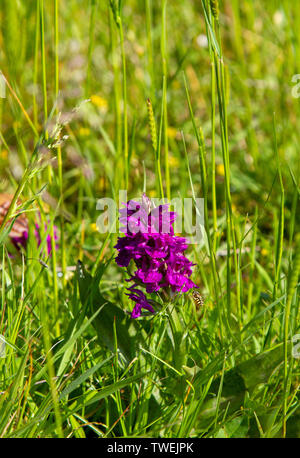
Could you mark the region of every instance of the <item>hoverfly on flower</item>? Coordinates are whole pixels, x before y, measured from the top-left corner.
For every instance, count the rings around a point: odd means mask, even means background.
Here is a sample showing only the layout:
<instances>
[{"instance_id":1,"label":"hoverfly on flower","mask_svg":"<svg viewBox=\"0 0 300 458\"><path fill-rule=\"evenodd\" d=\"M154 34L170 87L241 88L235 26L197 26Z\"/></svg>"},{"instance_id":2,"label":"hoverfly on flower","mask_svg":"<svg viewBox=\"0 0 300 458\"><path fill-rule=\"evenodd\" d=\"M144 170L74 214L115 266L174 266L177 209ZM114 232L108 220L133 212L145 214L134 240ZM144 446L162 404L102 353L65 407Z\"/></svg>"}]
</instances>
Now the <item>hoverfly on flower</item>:
<instances>
[{"instance_id":1,"label":"hoverfly on flower","mask_svg":"<svg viewBox=\"0 0 300 458\"><path fill-rule=\"evenodd\" d=\"M204 305L204 301L202 296L197 290L193 289L191 294L192 294L193 299L196 306L198 307L202 307Z\"/></svg>"},{"instance_id":2,"label":"hoverfly on flower","mask_svg":"<svg viewBox=\"0 0 300 458\"><path fill-rule=\"evenodd\" d=\"M204 314L204 310L203 306L204 304L204 300L202 296L196 289L192 289L192 292L191 292L194 303L196 307L196 309L202 309L200 314L199 319L200 320L202 319Z\"/></svg>"}]
</instances>

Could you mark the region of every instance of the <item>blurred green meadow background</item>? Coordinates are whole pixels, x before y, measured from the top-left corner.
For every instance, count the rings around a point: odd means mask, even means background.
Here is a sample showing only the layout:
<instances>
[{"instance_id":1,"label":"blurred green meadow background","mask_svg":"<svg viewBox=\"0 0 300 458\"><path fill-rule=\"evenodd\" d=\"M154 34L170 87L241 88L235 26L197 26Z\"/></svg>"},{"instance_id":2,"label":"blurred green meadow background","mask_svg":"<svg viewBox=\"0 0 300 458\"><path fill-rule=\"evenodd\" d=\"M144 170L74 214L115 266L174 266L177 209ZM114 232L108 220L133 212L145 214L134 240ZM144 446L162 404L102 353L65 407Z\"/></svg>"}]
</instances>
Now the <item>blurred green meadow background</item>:
<instances>
[{"instance_id":1,"label":"blurred green meadow background","mask_svg":"<svg viewBox=\"0 0 300 458\"><path fill-rule=\"evenodd\" d=\"M0 196L1 212L0 245L1 272L0 285L0 437L300 437L299 384L299 281L300 257L299 216L300 22L300 1L283 1L133 0L1 0L0 65ZM97 231L97 200L106 196L118 200L119 190L127 190L129 199L142 196L171 198L204 197L204 223L207 236L206 242L189 246L188 256L195 264L192 279L198 285L205 304L199 307L186 292L153 315L131 320L127 312L134 307L126 293L128 273L115 264L117 234ZM12 242L12 230L22 218L27 220L29 236L25 245L16 249ZM40 227L40 245L35 234L37 220ZM50 238L51 254L46 247Z\"/></svg>"}]
</instances>

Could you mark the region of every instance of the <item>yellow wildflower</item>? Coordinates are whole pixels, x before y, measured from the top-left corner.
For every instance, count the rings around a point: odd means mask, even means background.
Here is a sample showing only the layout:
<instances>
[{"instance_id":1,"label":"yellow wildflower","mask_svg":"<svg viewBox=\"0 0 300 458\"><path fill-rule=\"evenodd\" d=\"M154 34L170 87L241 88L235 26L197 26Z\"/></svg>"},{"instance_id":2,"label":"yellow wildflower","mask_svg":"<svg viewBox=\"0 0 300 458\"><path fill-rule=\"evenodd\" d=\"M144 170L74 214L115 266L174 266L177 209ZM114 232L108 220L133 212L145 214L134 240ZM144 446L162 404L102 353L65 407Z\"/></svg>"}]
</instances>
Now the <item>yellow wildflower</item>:
<instances>
[{"instance_id":1,"label":"yellow wildflower","mask_svg":"<svg viewBox=\"0 0 300 458\"><path fill-rule=\"evenodd\" d=\"M218 164L216 168L217 172L217 174L223 176L225 175L224 166L223 164Z\"/></svg>"},{"instance_id":2,"label":"yellow wildflower","mask_svg":"<svg viewBox=\"0 0 300 458\"><path fill-rule=\"evenodd\" d=\"M86 127L80 127L79 130L79 135L82 136L88 136L90 133L90 129Z\"/></svg>"},{"instance_id":3,"label":"yellow wildflower","mask_svg":"<svg viewBox=\"0 0 300 458\"><path fill-rule=\"evenodd\" d=\"M91 101L96 107L104 109L108 109L107 108L108 105L107 100L100 96L95 94L90 97Z\"/></svg>"},{"instance_id":4,"label":"yellow wildflower","mask_svg":"<svg viewBox=\"0 0 300 458\"><path fill-rule=\"evenodd\" d=\"M99 231L98 230L96 223L92 223L91 222L90 227L93 232Z\"/></svg>"},{"instance_id":5,"label":"yellow wildflower","mask_svg":"<svg viewBox=\"0 0 300 458\"><path fill-rule=\"evenodd\" d=\"M169 155L169 165L172 167L177 167L179 166L179 162L178 158L171 155Z\"/></svg>"},{"instance_id":6,"label":"yellow wildflower","mask_svg":"<svg viewBox=\"0 0 300 458\"><path fill-rule=\"evenodd\" d=\"M167 127L167 134L169 138L176 138L177 133L177 129L173 127L169 127L171 126Z\"/></svg>"},{"instance_id":7,"label":"yellow wildflower","mask_svg":"<svg viewBox=\"0 0 300 458\"><path fill-rule=\"evenodd\" d=\"M0 154L1 159L6 160L8 156L8 151L5 149L3 149Z\"/></svg>"}]
</instances>

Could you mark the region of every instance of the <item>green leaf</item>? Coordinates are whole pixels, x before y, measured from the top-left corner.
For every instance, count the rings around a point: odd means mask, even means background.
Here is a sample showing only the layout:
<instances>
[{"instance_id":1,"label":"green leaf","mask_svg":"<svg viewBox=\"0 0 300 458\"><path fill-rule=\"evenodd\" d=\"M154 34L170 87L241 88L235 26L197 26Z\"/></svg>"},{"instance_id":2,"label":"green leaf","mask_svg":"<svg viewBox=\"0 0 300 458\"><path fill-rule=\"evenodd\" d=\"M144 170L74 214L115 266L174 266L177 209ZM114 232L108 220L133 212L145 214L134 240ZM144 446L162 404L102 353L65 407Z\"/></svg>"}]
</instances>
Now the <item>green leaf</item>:
<instances>
[{"instance_id":1,"label":"green leaf","mask_svg":"<svg viewBox=\"0 0 300 458\"><path fill-rule=\"evenodd\" d=\"M225 423L224 429L227 433L227 437L234 438L245 438L249 428L249 425L248 420L246 416L240 416L229 421Z\"/></svg>"},{"instance_id":2,"label":"green leaf","mask_svg":"<svg viewBox=\"0 0 300 458\"><path fill-rule=\"evenodd\" d=\"M59 401L65 397L71 393L79 386L83 383L90 377L101 367L111 360L112 356L102 361L101 361L76 378L69 384L66 387L61 393L59 397Z\"/></svg>"},{"instance_id":3,"label":"green leaf","mask_svg":"<svg viewBox=\"0 0 300 458\"><path fill-rule=\"evenodd\" d=\"M246 415L242 415L244 416L239 416L235 418L231 419L227 421L226 422L222 428L220 428L214 437L219 438L246 438L249 428L249 421Z\"/></svg>"},{"instance_id":4,"label":"green leaf","mask_svg":"<svg viewBox=\"0 0 300 458\"><path fill-rule=\"evenodd\" d=\"M257 385L267 383L270 377L275 370L283 362L283 344L280 344L270 350L266 351L255 356L231 369L224 374L223 386L221 396L221 402L219 407L220 413L230 404L228 414L238 410L243 405L245 393L254 390ZM215 413L217 405L217 401L216 394L220 385L221 377L219 377L212 383L210 391L214 396L206 401L201 412L203 420L212 417ZM201 371L198 376L201 377Z\"/></svg>"},{"instance_id":5,"label":"green leaf","mask_svg":"<svg viewBox=\"0 0 300 458\"><path fill-rule=\"evenodd\" d=\"M73 415L70 415L69 418L72 428L73 433L76 438L86 438L85 431L84 433L84 428L81 427L83 426L79 424Z\"/></svg>"},{"instance_id":6,"label":"green leaf","mask_svg":"<svg viewBox=\"0 0 300 458\"><path fill-rule=\"evenodd\" d=\"M73 413L87 406L97 402L109 396L135 382L146 377L149 372L145 372L143 373L139 373L123 380L119 380L119 381L113 384L107 386L98 391L88 391L86 396L81 396L75 403L74 409L72 411Z\"/></svg>"},{"instance_id":7,"label":"green leaf","mask_svg":"<svg viewBox=\"0 0 300 458\"><path fill-rule=\"evenodd\" d=\"M92 323L96 331L100 345L106 345L112 351L114 351L114 340L113 323L116 322L117 339L118 349L128 362L135 357L137 343L141 338L141 333L136 322L131 319L123 310L103 297L99 290L99 282L106 268L106 264L101 264L93 278L85 269L80 260L77 265L77 276L81 302L84 308L84 311L88 317L94 314L97 309L101 308L99 313Z\"/></svg>"}]
</instances>

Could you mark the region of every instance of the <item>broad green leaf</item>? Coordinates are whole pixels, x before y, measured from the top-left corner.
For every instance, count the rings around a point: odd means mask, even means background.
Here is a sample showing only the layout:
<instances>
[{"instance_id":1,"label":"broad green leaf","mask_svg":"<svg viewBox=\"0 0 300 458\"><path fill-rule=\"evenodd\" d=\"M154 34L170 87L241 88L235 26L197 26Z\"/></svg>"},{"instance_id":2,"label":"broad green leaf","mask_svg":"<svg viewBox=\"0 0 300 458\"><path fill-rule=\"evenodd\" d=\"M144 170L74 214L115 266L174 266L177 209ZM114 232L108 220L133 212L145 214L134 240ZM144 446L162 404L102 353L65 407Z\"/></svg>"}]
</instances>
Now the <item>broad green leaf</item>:
<instances>
[{"instance_id":1,"label":"broad green leaf","mask_svg":"<svg viewBox=\"0 0 300 458\"><path fill-rule=\"evenodd\" d=\"M117 340L118 348L127 361L132 360L135 355L135 350L137 343L137 339L141 339L141 334L135 321L131 319L123 310L104 298L100 292L98 287L99 281L105 269L105 264L100 265L98 272L94 277L87 273L82 263L78 260L77 269L77 275L81 302L88 317L95 313L97 309L101 308L99 313L92 323L96 331L100 345L105 344L110 350L114 351L114 336L113 327L114 321L116 322Z\"/></svg>"},{"instance_id":2,"label":"broad green leaf","mask_svg":"<svg viewBox=\"0 0 300 458\"><path fill-rule=\"evenodd\" d=\"M224 374L223 386L221 396L220 411L230 405L229 412L231 413L238 409L242 406L245 393L253 391L257 385L267 383L274 370L283 362L283 344L280 344L272 349L259 354L238 365ZM210 392L215 394L211 398L206 401L201 412L201 416L205 419L211 418L215 413L217 405L217 399L216 395L220 385L221 377L219 377L212 383ZM201 371L198 376L201 377Z\"/></svg>"}]
</instances>

